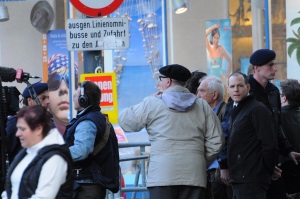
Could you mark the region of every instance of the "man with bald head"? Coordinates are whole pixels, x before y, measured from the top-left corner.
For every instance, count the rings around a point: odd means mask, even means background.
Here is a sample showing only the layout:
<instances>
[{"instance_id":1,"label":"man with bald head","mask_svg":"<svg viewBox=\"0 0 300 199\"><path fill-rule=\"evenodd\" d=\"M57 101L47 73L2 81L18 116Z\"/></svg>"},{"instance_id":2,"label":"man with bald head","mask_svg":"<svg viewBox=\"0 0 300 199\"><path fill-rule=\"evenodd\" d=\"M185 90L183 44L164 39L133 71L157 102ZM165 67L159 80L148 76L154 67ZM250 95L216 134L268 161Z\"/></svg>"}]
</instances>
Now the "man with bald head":
<instances>
[{"instance_id":1,"label":"man with bald head","mask_svg":"<svg viewBox=\"0 0 300 199\"><path fill-rule=\"evenodd\" d=\"M224 116L226 105L224 101L224 85L220 79L214 76L205 76L200 80L201 82L197 90L197 97L204 99L210 106L216 114L221 122L222 122ZM209 198L220 199L232 199L232 189L229 185L229 173L228 169L223 169L218 170L219 166L217 159L208 167L207 173L208 171L208 192ZM216 171L220 171L220 179L216 179ZM227 159L223 154L219 154L219 159ZM225 150L227 149L222 149Z\"/></svg>"}]
</instances>

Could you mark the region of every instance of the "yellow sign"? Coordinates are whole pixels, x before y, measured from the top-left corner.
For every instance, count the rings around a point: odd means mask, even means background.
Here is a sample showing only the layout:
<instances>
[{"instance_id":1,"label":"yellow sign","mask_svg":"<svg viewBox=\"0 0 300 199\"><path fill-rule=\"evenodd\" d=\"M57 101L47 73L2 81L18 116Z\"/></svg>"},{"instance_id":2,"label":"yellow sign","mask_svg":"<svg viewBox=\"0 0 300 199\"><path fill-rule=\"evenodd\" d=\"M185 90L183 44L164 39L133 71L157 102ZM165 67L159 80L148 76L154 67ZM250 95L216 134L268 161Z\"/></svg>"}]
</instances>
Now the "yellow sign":
<instances>
[{"instance_id":1,"label":"yellow sign","mask_svg":"<svg viewBox=\"0 0 300 199\"><path fill-rule=\"evenodd\" d=\"M107 115L109 120L112 124L117 124L118 122L118 113L117 92L116 77L115 73L100 73L96 74L81 74L80 77L80 81L82 82L88 80L93 82L100 88L101 92L101 99L100 103L101 111L102 113Z\"/></svg>"}]
</instances>

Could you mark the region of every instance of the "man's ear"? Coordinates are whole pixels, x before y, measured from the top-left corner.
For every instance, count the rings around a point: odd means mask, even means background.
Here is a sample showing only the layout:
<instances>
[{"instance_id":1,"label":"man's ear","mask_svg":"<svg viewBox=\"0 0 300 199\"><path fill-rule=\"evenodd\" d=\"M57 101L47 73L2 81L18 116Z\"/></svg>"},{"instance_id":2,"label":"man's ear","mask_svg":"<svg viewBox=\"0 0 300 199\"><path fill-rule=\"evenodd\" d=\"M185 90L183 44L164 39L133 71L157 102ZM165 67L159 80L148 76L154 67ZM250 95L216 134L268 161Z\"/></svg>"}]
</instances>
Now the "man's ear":
<instances>
[{"instance_id":1,"label":"man's ear","mask_svg":"<svg viewBox=\"0 0 300 199\"><path fill-rule=\"evenodd\" d=\"M245 85L247 86L248 94L250 90L250 84Z\"/></svg>"},{"instance_id":2,"label":"man's ear","mask_svg":"<svg viewBox=\"0 0 300 199\"><path fill-rule=\"evenodd\" d=\"M214 92L213 90L213 99L215 100L219 98L219 92L215 90Z\"/></svg>"},{"instance_id":3,"label":"man's ear","mask_svg":"<svg viewBox=\"0 0 300 199\"><path fill-rule=\"evenodd\" d=\"M285 103L287 102L287 99L285 95L284 95L280 98L282 98L282 102Z\"/></svg>"},{"instance_id":4,"label":"man's ear","mask_svg":"<svg viewBox=\"0 0 300 199\"><path fill-rule=\"evenodd\" d=\"M257 71L260 67L258 66L253 66L253 72Z\"/></svg>"}]
</instances>

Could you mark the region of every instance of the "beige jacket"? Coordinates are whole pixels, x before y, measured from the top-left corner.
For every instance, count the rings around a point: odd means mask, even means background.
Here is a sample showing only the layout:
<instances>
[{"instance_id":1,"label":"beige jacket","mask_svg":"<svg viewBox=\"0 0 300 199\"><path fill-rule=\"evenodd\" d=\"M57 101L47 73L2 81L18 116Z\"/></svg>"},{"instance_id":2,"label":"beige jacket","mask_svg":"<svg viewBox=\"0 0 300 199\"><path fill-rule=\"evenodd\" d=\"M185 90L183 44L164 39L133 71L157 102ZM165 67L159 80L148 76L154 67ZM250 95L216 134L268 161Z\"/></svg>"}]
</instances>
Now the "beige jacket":
<instances>
[{"instance_id":1,"label":"beige jacket","mask_svg":"<svg viewBox=\"0 0 300 199\"><path fill-rule=\"evenodd\" d=\"M186 88L179 86L173 86L165 90L161 96L151 96L146 98L140 103L132 107L126 109L119 115L119 125L126 131L139 131L145 127L149 135L151 146L151 150L147 181L147 187L161 186L184 185L206 187L206 168L216 157L220 151L224 143L224 139L220 122L216 115L205 101L194 97ZM179 111L174 110L177 106L181 106ZM167 107L173 106L172 110Z\"/></svg>"}]
</instances>

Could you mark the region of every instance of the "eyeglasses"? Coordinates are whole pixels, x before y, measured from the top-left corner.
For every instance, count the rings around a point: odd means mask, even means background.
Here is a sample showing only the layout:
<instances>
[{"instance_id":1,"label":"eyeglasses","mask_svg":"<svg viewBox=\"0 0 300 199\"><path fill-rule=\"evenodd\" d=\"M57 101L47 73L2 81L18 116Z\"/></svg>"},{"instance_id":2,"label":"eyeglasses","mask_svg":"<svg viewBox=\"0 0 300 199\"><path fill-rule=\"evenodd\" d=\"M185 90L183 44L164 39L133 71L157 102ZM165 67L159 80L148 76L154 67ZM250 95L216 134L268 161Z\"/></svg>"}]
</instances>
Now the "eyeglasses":
<instances>
[{"instance_id":1,"label":"eyeglasses","mask_svg":"<svg viewBox=\"0 0 300 199\"><path fill-rule=\"evenodd\" d=\"M162 81L162 78L169 78L164 76L159 76L159 80Z\"/></svg>"},{"instance_id":2,"label":"eyeglasses","mask_svg":"<svg viewBox=\"0 0 300 199\"><path fill-rule=\"evenodd\" d=\"M69 86L69 77L68 73L62 74L57 73L53 73L49 78L48 83L48 90L50 91L54 91L58 89L60 85L62 80L64 79L67 86Z\"/></svg>"}]
</instances>

